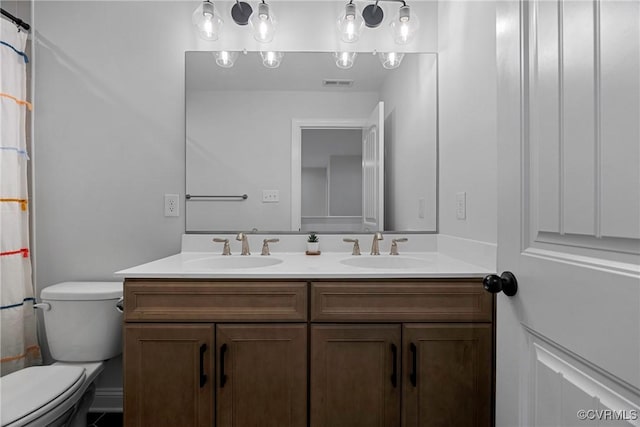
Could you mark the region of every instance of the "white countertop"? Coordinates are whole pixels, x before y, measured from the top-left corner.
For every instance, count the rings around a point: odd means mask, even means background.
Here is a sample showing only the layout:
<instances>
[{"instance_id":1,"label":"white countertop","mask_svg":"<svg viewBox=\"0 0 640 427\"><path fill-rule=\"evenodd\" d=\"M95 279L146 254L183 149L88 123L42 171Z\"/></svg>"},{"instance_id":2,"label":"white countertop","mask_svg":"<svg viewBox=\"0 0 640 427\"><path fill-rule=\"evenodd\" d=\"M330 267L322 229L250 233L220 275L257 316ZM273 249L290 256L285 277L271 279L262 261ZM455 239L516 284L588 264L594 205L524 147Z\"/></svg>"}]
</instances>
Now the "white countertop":
<instances>
[{"instance_id":1,"label":"white countertop","mask_svg":"<svg viewBox=\"0 0 640 427\"><path fill-rule=\"evenodd\" d=\"M340 278L349 279L403 278L480 278L492 273L489 269L462 261L438 252L403 252L399 257L363 255L356 257L344 252L324 252L320 255L309 256L299 252L272 252L271 256L262 256L258 253L248 256L233 255L223 256L210 252L184 252L144 264L116 272L115 276L119 278L170 278L193 279L332 279ZM240 258L269 258L283 260L279 264L262 267L219 268L214 265L225 264L228 259L231 263L242 262ZM376 267L359 267L346 265L340 262L350 258L371 258ZM387 262L394 262L398 260L409 260L411 268L381 268Z\"/></svg>"}]
</instances>

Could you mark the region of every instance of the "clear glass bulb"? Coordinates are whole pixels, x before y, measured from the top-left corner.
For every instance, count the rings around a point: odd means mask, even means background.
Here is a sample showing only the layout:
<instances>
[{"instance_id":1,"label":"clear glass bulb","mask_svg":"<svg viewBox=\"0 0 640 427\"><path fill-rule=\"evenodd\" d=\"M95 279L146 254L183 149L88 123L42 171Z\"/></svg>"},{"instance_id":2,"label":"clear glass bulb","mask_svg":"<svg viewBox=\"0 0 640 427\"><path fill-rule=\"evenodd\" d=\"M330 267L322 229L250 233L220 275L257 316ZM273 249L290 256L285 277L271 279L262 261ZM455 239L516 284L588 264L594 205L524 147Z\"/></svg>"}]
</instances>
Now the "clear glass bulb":
<instances>
[{"instance_id":1,"label":"clear glass bulb","mask_svg":"<svg viewBox=\"0 0 640 427\"><path fill-rule=\"evenodd\" d=\"M202 3L194 12L192 16L192 22L195 27L198 34L202 39L209 41L217 40L223 24L223 20L222 20L211 2L207 0Z\"/></svg>"},{"instance_id":2,"label":"clear glass bulb","mask_svg":"<svg viewBox=\"0 0 640 427\"><path fill-rule=\"evenodd\" d=\"M348 43L357 42L364 26L364 20L354 4L350 3L345 6L345 11L339 17L337 21L337 25L341 40Z\"/></svg>"},{"instance_id":3,"label":"clear glass bulb","mask_svg":"<svg viewBox=\"0 0 640 427\"><path fill-rule=\"evenodd\" d=\"M398 12L390 23L390 28L394 37L394 41L398 44L406 44L411 42L415 36L420 26L419 18L416 15L411 13L409 6L405 5L400 7Z\"/></svg>"},{"instance_id":4,"label":"clear glass bulb","mask_svg":"<svg viewBox=\"0 0 640 427\"><path fill-rule=\"evenodd\" d=\"M234 64L237 58L239 53L236 51L220 51L214 53L217 65L224 68L231 68Z\"/></svg>"},{"instance_id":5,"label":"clear glass bulb","mask_svg":"<svg viewBox=\"0 0 640 427\"><path fill-rule=\"evenodd\" d=\"M336 67L343 69L347 69L351 68L354 64L357 53L355 52L335 52L334 57L336 61Z\"/></svg>"},{"instance_id":6,"label":"clear glass bulb","mask_svg":"<svg viewBox=\"0 0 640 427\"><path fill-rule=\"evenodd\" d=\"M276 68L280 66L282 59L284 55L282 52L266 51L261 51L260 54L262 58L264 66L268 68Z\"/></svg>"},{"instance_id":7,"label":"clear glass bulb","mask_svg":"<svg viewBox=\"0 0 640 427\"><path fill-rule=\"evenodd\" d=\"M267 43L272 41L274 37L276 29L276 19L274 15L270 10L269 4L261 3L258 6L258 10L251 15L250 21L253 31L254 38L258 41L263 43Z\"/></svg>"},{"instance_id":8,"label":"clear glass bulb","mask_svg":"<svg viewBox=\"0 0 640 427\"><path fill-rule=\"evenodd\" d=\"M401 63L405 53L389 52L386 53L378 53L379 58L382 64L385 69L393 69L399 67Z\"/></svg>"}]
</instances>

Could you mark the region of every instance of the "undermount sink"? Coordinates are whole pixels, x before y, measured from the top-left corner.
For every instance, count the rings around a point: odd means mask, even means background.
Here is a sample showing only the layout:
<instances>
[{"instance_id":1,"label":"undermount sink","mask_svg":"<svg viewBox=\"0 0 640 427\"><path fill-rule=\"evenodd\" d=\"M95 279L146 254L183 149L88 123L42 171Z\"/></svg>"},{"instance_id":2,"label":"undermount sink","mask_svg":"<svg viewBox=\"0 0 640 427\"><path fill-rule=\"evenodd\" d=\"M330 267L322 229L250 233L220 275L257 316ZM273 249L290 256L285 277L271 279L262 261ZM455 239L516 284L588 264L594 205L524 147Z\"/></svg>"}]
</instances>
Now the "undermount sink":
<instances>
[{"instance_id":1,"label":"undermount sink","mask_svg":"<svg viewBox=\"0 0 640 427\"><path fill-rule=\"evenodd\" d=\"M383 269L403 269L420 268L425 266L426 261L421 259L401 256L372 256L370 257L354 257L341 260L340 263L348 266L364 268Z\"/></svg>"},{"instance_id":2,"label":"undermount sink","mask_svg":"<svg viewBox=\"0 0 640 427\"><path fill-rule=\"evenodd\" d=\"M256 268L266 267L279 264L283 262L281 259L262 256L258 257L240 256L221 256L217 257L210 257L187 261L183 264L190 269L203 270L233 269Z\"/></svg>"}]
</instances>

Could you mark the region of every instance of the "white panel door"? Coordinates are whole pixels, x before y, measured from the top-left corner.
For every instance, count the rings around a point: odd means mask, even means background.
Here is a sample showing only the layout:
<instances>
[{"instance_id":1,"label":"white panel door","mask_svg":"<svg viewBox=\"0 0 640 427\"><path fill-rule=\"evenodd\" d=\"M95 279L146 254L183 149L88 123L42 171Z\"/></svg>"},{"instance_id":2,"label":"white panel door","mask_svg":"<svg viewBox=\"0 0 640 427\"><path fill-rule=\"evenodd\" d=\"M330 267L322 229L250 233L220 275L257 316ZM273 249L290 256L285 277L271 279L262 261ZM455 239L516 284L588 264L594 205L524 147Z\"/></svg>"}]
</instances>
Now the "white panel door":
<instances>
[{"instance_id":1,"label":"white panel door","mask_svg":"<svg viewBox=\"0 0 640 427\"><path fill-rule=\"evenodd\" d=\"M363 219L363 231L382 231L384 226L384 112L384 102L379 102L373 110L363 130L362 167L362 179L363 191L362 195L363 205L362 213Z\"/></svg>"},{"instance_id":2,"label":"white panel door","mask_svg":"<svg viewBox=\"0 0 640 427\"><path fill-rule=\"evenodd\" d=\"M640 3L635 1L576 0L510 0L497 3L498 126L499 185L498 268L514 272L520 285L516 296L498 295L497 328L496 426L640 426Z\"/></svg>"}]
</instances>

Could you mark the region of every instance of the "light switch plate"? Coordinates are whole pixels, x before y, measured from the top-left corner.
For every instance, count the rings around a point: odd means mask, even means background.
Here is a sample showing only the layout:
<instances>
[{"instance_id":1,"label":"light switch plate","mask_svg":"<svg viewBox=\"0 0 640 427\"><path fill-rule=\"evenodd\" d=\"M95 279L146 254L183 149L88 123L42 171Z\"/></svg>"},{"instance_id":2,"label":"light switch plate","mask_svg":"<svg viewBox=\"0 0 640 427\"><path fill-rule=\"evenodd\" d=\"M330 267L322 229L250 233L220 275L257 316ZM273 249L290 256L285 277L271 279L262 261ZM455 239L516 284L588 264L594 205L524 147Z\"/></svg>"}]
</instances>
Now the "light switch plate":
<instances>
[{"instance_id":1,"label":"light switch plate","mask_svg":"<svg viewBox=\"0 0 640 427\"><path fill-rule=\"evenodd\" d=\"M425 218L426 204L425 199L423 198L419 198L418 201L418 217L419 219L423 219Z\"/></svg>"},{"instance_id":2,"label":"light switch plate","mask_svg":"<svg viewBox=\"0 0 640 427\"><path fill-rule=\"evenodd\" d=\"M164 217L175 217L179 216L179 194L164 194Z\"/></svg>"},{"instance_id":3,"label":"light switch plate","mask_svg":"<svg viewBox=\"0 0 640 427\"><path fill-rule=\"evenodd\" d=\"M456 216L458 220L466 220L466 192L460 192L456 193Z\"/></svg>"},{"instance_id":4,"label":"light switch plate","mask_svg":"<svg viewBox=\"0 0 640 427\"><path fill-rule=\"evenodd\" d=\"M278 203L279 201L279 190L262 190L262 203Z\"/></svg>"}]
</instances>

